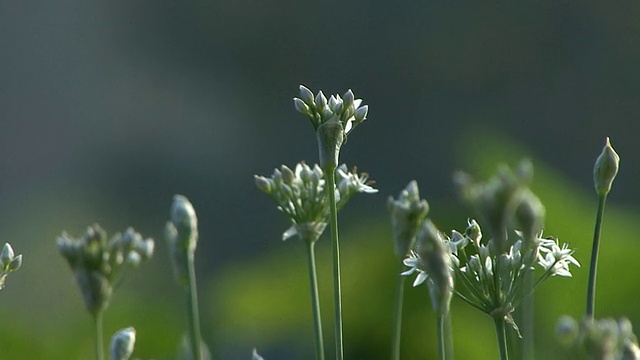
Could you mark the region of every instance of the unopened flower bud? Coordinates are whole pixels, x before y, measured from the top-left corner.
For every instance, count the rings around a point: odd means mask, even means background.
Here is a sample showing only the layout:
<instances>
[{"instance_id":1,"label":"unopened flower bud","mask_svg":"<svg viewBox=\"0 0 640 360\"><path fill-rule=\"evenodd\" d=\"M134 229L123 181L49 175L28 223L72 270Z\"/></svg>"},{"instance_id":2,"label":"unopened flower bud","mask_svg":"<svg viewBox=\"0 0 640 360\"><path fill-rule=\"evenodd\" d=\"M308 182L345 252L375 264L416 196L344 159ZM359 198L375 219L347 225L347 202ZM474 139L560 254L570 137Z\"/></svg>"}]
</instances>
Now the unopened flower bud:
<instances>
[{"instance_id":1,"label":"unopened flower bud","mask_svg":"<svg viewBox=\"0 0 640 360\"><path fill-rule=\"evenodd\" d=\"M134 347L136 339L136 330L132 327L128 327L120 330L114 334L111 340L110 346L111 360L128 360L134 351Z\"/></svg>"},{"instance_id":2,"label":"unopened flower bud","mask_svg":"<svg viewBox=\"0 0 640 360\"><path fill-rule=\"evenodd\" d=\"M354 116L357 123L363 122L365 120L368 113L368 105L365 105L360 107L355 110L355 114Z\"/></svg>"},{"instance_id":3,"label":"unopened flower bud","mask_svg":"<svg viewBox=\"0 0 640 360\"><path fill-rule=\"evenodd\" d=\"M299 85L299 91L300 99L307 105L312 107L314 104L314 96L312 92L308 88L303 85Z\"/></svg>"},{"instance_id":4,"label":"unopened flower bud","mask_svg":"<svg viewBox=\"0 0 640 360\"><path fill-rule=\"evenodd\" d=\"M453 279L450 268L451 260L440 233L430 220L425 220L417 236L418 245L417 250L418 255L423 261L426 273L432 281L429 285L429 290L434 311L442 315L446 315L449 311L450 304L453 294Z\"/></svg>"},{"instance_id":5,"label":"unopened flower bud","mask_svg":"<svg viewBox=\"0 0 640 360\"><path fill-rule=\"evenodd\" d=\"M9 243L5 243L2 250L0 254L0 265L2 269L6 269L14 258L14 251L12 247Z\"/></svg>"},{"instance_id":6,"label":"unopened flower bud","mask_svg":"<svg viewBox=\"0 0 640 360\"><path fill-rule=\"evenodd\" d=\"M354 95L354 94L350 88L343 96L343 106L346 108L350 107L353 103L355 98Z\"/></svg>"},{"instance_id":7,"label":"unopened flower bud","mask_svg":"<svg viewBox=\"0 0 640 360\"><path fill-rule=\"evenodd\" d=\"M607 136L605 145L595 164L594 171L594 182L596 193L600 196L606 196L610 191L613 181L618 173L620 158L611 145L608 137Z\"/></svg>"},{"instance_id":8,"label":"unopened flower bud","mask_svg":"<svg viewBox=\"0 0 640 360\"><path fill-rule=\"evenodd\" d=\"M319 91L315 98L315 105L317 110L324 110L327 105L327 99L323 93L322 91Z\"/></svg>"},{"instance_id":9,"label":"unopened flower bud","mask_svg":"<svg viewBox=\"0 0 640 360\"><path fill-rule=\"evenodd\" d=\"M310 109L308 105L302 100L299 98L295 98L293 99L294 103L294 106L297 111L304 115L310 115Z\"/></svg>"}]
</instances>

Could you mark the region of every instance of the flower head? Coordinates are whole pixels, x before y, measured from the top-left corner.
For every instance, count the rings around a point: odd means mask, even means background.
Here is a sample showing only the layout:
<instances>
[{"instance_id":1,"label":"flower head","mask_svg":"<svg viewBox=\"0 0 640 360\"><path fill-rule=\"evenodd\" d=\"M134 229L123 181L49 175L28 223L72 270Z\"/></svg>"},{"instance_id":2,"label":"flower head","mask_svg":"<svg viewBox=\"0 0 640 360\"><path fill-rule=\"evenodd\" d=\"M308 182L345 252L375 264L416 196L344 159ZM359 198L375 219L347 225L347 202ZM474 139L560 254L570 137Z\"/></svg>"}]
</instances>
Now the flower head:
<instances>
[{"instance_id":1,"label":"flower head","mask_svg":"<svg viewBox=\"0 0 640 360\"><path fill-rule=\"evenodd\" d=\"M255 175L254 179L257 187L271 197L277 203L277 208L281 211L292 221L292 225L283 235L283 241L297 234L300 238L303 234L305 241L316 241L326 226L329 209L328 199L325 192L325 173L317 164L312 167L303 162L299 162L293 170L285 165L275 169L271 177ZM338 209L342 208L355 193L374 193L378 191L371 186L367 173L358 174L355 168L351 171L347 171L347 166L343 164L338 167L335 172L336 182L336 198Z\"/></svg>"},{"instance_id":2,"label":"flower head","mask_svg":"<svg viewBox=\"0 0 640 360\"><path fill-rule=\"evenodd\" d=\"M118 233L109 238L104 230L99 225L95 224L87 228L83 236L79 238L73 238L65 232L57 239L58 251L66 259L74 274L82 293L86 308L94 315L107 307L113 291L113 287L122 279L126 268L137 266L140 262L150 259L153 254L155 245L154 240L150 238L145 239L130 227L123 233Z\"/></svg>"},{"instance_id":3,"label":"flower head","mask_svg":"<svg viewBox=\"0 0 640 360\"><path fill-rule=\"evenodd\" d=\"M407 255L410 249L414 244L417 231L419 226L425 218L429 210L429 205L426 200L420 199L418 186L416 181L411 181L401 192L396 199L389 197L387 204L391 217L394 245L394 250L397 256L401 258Z\"/></svg>"}]
</instances>

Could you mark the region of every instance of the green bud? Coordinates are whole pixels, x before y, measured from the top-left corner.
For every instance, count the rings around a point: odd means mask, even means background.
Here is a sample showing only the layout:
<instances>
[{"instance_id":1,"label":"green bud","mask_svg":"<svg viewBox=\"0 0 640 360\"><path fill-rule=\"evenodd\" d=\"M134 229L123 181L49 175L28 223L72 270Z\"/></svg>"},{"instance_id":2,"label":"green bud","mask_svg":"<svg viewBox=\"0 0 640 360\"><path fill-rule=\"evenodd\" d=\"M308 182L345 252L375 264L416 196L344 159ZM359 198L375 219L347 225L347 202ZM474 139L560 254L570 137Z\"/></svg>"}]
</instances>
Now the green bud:
<instances>
[{"instance_id":1,"label":"green bud","mask_svg":"<svg viewBox=\"0 0 640 360\"><path fill-rule=\"evenodd\" d=\"M350 88L343 96L343 106L346 108L352 107L350 106L353 105L355 99L354 94Z\"/></svg>"},{"instance_id":2,"label":"green bud","mask_svg":"<svg viewBox=\"0 0 640 360\"><path fill-rule=\"evenodd\" d=\"M523 189L520 195L520 202L515 211L515 217L521 231L522 231L524 240L528 248L532 248L538 245L537 242L537 238L542 230L544 222L545 209L538 197L528 189Z\"/></svg>"},{"instance_id":3,"label":"green bud","mask_svg":"<svg viewBox=\"0 0 640 360\"><path fill-rule=\"evenodd\" d=\"M114 334L111 340L110 346L111 360L128 360L134 351L134 347L136 339L136 330L132 327L128 327L120 330Z\"/></svg>"},{"instance_id":4,"label":"green bud","mask_svg":"<svg viewBox=\"0 0 640 360\"><path fill-rule=\"evenodd\" d=\"M449 312L450 304L453 294L453 278L450 267L451 265L451 260L439 231L431 221L427 219L424 222L417 236L417 251L418 255L423 261L426 273L432 281L428 283L431 300L434 311L441 315L445 315Z\"/></svg>"},{"instance_id":5,"label":"green bud","mask_svg":"<svg viewBox=\"0 0 640 360\"><path fill-rule=\"evenodd\" d=\"M600 196L606 196L609 192L619 169L620 158L611 145L608 136L606 142L601 154L599 156L596 161L594 169L594 182L596 193Z\"/></svg>"},{"instance_id":6,"label":"green bud","mask_svg":"<svg viewBox=\"0 0 640 360\"><path fill-rule=\"evenodd\" d=\"M88 270L82 267L75 270L75 277L82 294L85 306L90 313L94 316L107 308L109 302L113 291L112 287L108 280L104 275L97 271Z\"/></svg>"},{"instance_id":7,"label":"green bud","mask_svg":"<svg viewBox=\"0 0 640 360\"><path fill-rule=\"evenodd\" d=\"M319 149L319 157L321 166L326 169L328 167L334 169L338 166L340 149L345 139L344 129L342 124L339 120L337 116L334 115L331 119L319 126L316 133Z\"/></svg>"},{"instance_id":8,"label":"green bud","mask_svg":"<svg viewBox=\"0 0 640 360\"><path fill-rule=\"evenodd\" d=\"M389 198L387 203L391 217L394 245L394 251L397 256L402 259L408 254L409 250L414 245L416 234L420 225L426 216L429 210L429 206L426 200L420 199L418 186L415 181L411 181L400 194L397 199Z\"/></svg>"},{"instance_id":9,"label":"green bud","mask_svg":"<svg viewBox=\"0 0 640 360\"><path fill-rule=\"evenodd\" d=\"M186 197L181 195L175 195L171 210L171 221L178 233L182 246L193 251L196 248L198 236L197 227L197 217L194 209L192 205Z\"/></svg>"}]
</instances>

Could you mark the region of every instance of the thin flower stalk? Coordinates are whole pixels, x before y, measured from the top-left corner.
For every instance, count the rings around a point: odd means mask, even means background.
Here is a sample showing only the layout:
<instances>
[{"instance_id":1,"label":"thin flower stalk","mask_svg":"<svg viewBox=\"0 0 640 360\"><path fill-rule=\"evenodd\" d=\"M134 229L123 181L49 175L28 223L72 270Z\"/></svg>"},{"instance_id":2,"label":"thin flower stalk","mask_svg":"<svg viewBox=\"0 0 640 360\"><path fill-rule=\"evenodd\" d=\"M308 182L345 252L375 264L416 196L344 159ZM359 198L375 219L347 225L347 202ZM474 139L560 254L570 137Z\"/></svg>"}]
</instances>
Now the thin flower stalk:
<instances>
[{"instance_id":1,"label":"thin flower stalk","mask_svg":"<svg viewBox=\"0 0 640 360\"><path fill-rule=\"evenodd\" d=\"M116 286L121 283L126 270L137 266L143 261L149 260L153 255L155 244L153 239L145 239L130 227L122 234L118 233L109 239L104 231L99 225L95 224L88 228L81 238L74 238L65 233L58 237L57 246L60 253L67 261L75 276L76 281L81 291L86 308L93 317L95 330L95 351L96 359L102 360L104 356L102 328L104 313L109 303Z\"/></svg>"},{"instance_id":2,"label":"thin flower stalk","mask_svg":"<svg viewBox=\"0 0 640 360\"><path fill-rule=\"evenodd\" d=\"M299 90L299 96L293 99L296 110L307 117L313 125L318 143L320 167L328 174L334 174L338 166L340 149L345 142L349 133L365 120L368 113L368 105L361 105L362 99L356 99L353 92L349 89L342 97L336 94L327 99L321 90L314 96L313 92L301 84ZM335 194L336 185L334 180L331 176L327 181L327 197L329 201L329 223L331 227L334 291L334 324L336 348L336 360L342 360L344 355L342 320L342 307L339 242L337 212L339 208Z\"/></svg>"},{"instance_id":3,"label":"thin flower stalk","mask_svg":"<svg viewBox=\"0 0 640 360\"><path fill-rule=\"evenodd\" d=\"M596 283L598 258L601 230L606 200L607 196L611 189L613 181L618 173L620 158L611 145L609 138L606 138L605 146L596 161L594 168L594 183L596 192L599 199L594 232L587 293L586 317L594 319L595 305Z\"/></svg>"},{"instance_id":4,"label":"thin flower stalk","mask_svg":"<svg viewBox=\"0 0 640 360\"><path fill-rule=\"evenodd\" d=\"M343 207L354 194L362 192L367 193L374 193L378 191L371 186L366 173L357 174L357 168L349 171L346 165L342 164L331 172L324 170L318 165L311 167L302 161L295 166L294 170L284 165L274 171L272 177L254 176L256 186L275 201L279 210L289 218L292 224L282 235L283 241L296 236L306 244L308 262L313 315L316 340L316 359L324 359L324 348L323 343L314 249L315 243L321 236L332 215L330 204L333 200L336 212ZM327 195L328 189L334 189ZM335 174L327 177L326 174Z\"/></svg>"},{"instance_id":5,"label":"thin flower stalk","mask_svg":"<svg viewBox=\"0 0 640 360\"><path fill-rule=\"evenodd\" d=\"M197 217L194 208L187 198L181 195L175 195L170 211L171 220L167 222L165 229L165 235L168 245L175 276L177 282L184 290L187 313L188 335L190 350L194 360L202 360L204 347L201 337L197 289L195 269L195 252L198 240Z\"/></svg>"}]
</instances>

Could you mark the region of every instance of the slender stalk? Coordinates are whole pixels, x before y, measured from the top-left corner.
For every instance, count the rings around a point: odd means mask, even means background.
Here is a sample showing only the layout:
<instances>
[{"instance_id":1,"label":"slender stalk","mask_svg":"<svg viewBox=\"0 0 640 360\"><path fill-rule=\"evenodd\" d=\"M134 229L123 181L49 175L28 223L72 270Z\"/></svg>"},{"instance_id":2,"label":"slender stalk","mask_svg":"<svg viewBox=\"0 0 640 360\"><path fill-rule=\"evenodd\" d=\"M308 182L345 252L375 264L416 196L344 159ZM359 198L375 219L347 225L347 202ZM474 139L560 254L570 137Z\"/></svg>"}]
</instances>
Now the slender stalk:
<instances>
[{"instance_id":1,"label":"slender stalk","mask_svg":"<svg viewBox=\"0 0 640 360\"><path fill-rule=\"evenodd\" d=\"M446 360L446 351L445 328L445 319L446 315L439 314L437 320L437 330L438 342L439 356L439 360Z\"/></svg>"},{"instance_id":2,"label":"slender stalk","mask_svg":"<svg viewBox=\"0 0 640 360\"><path fill-rule=\"evenodd\" d=\"M310 284L311 295L316 341L315 340L316 350L316 360L324 360L324 349L321 319L320 307L318 291L317 276L314 250L315 242L307 241L307 250L309 270Z\"/></svg>"},{"instance_id":3,"label":"slender stalk","mask_svg":"<svg viewBox=\"0 0 640 360\"><path fill-rule=\"evenodd\" d=\"M507 342L506 335L505 321L504 317L498 316L494 318L494 322L499 351L499 356L500 354L499 360L508 360Z\"/></svg>"},{"instance_id":4,"label":"slender stalk","mask_svg":"<svg viewBox=\"0 0 640 360\"><path fill-rule=\"evenodd\" d=\"M445 353L448 359L452 360L456 357L454 355L453 344L452 325L451 320L451 311L445 317L444 322L444 326L445 348Z\"/></svg>"},{"instance_id":5,"label":"slender stalk","mask_svg":"<svg viewBox=\"0 0 640 360\"><path fill-rule=\"evenodd\" d=\"M532 272L528 267L522 275L524 278L523 282L524 282L523 288L528 292L524 295L521 308L522 324L521 328L523 337L522 342L522 360L534 360L534 294L532 290L534 280Z\"/></svg>"},{"instance_id":6,"label":"slender stalk","mask_svg":"<svg viewBox=\"0 0 640 360\"><path fill-rule=\"evenodd\" d=\"M95 330L95 350L96 360L104 360L103 345L103 310L99 310L94 316Z\"/></svg>"},{"instance_id":7,"label":"slender stalk","mask_svg":"<svg viewBox=\"0 0 640 360\"><path fill-rule=\"evenodd\" d=\"M200 331L199 315L197 297L197 293L195 269L194 264L194 254L191 252L186 252L187 260L186 262L188 267L188 282L185 288L189 333L191 348L194 360L202 360L201 332Z\"/></svg>"},{"instance_id":8,"label":"slender stalk","mask_svg":"<svg viewBox=\"0 0 640 360\"><path fill-rule=\"evenodd\" d=\"M392 333L392 347L391 360L400 360L400 347L401 339L402 317L403 302L405 282L406 277L404 276L398 275L398 279L395 297L394 310L394 317ZM400 270L396 273L400 274L403 264L400 260Z\"/></svg>"},{"instance_id":9,"label":"slender stalk","mask_svg":"<svg viewBox=\"0 0 640 360\"><path fill-rule=\"evenodd\" d=\"M594 317L595 299L596 285L597 267L599 247L600 238L602 222L606 199L606 195L600 195L594 232L594 237L591 258L589 276L587 294L587 298L586 317L593 319Z\"/></svg>"},{"instance_id":10,"label":"slender stalk","mask_svg":"<svg viewBox=\"0 0 640 360\"><path fill-rule=\"evenodd\" d=\"M342 311L341 288L339 238L338 236L337 207L335 193L335 171L336 167L332 165L327 165L325 169L327 185L326 190L328 193L330 209L330 217L333 257L334 311L335 342L336 344L336 360L342 360L344 352L343 347Z\"/></svg>"}]
</instances>

